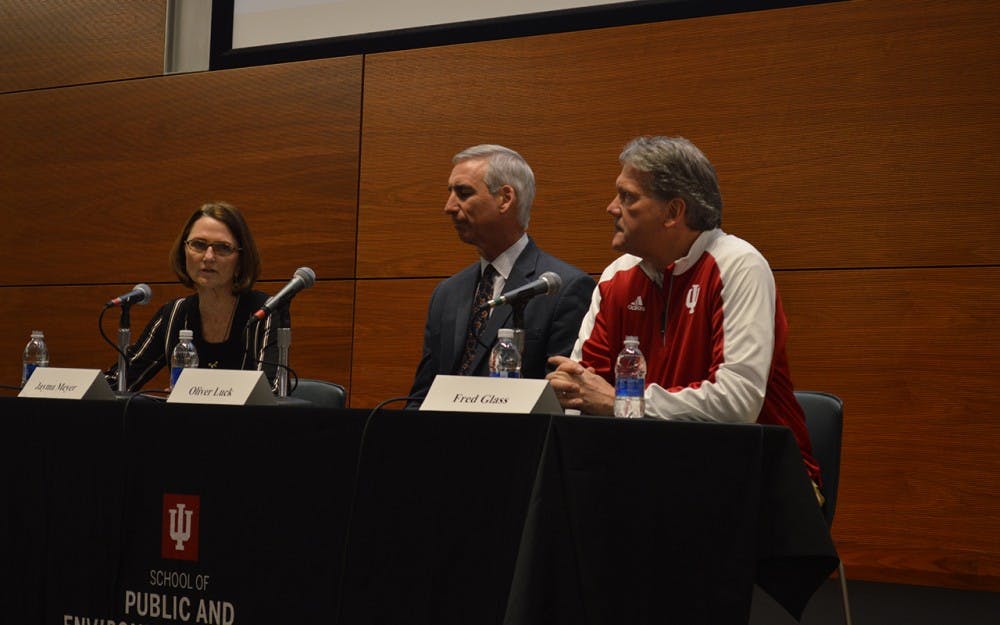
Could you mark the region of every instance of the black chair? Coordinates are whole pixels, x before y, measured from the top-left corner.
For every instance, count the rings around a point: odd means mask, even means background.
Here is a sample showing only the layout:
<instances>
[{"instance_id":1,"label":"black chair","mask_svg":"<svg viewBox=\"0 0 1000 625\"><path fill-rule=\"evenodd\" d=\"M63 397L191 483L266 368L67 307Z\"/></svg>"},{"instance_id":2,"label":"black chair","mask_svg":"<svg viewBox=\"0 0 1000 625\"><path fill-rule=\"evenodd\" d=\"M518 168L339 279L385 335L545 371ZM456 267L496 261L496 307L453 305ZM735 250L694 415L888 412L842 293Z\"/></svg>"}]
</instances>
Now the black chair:
<instances>
[{"instance_id":1,"label":"black chair","mask_svg":"<svg viewBox=\"0 0 1000 625\"><path fill-rule=\"evenodd\" d=\"M828 526L832 526L837 500L840 469L843 416L843 402L839 397L826 393L810 391L796 391L795 395L805 414L806 424L812 445L813 454L820 466L823 484L821 489L825 499L822 510ZM838 566L838 574L846 625L852 625L845 572L842 562Z\"/></svg>"},{"instance_id":2,"label":"black chair","mask_svg":"<svg viewBox=\"0 0 1000 625\"><path fill-rule=\"evenodd\" d=\"M290 397L307 401L323 407L338 409L344 408L346 401L346 392L343 386L332 382L315 379L306 379L300 378L293 391L289 392Z\"/></svg>"}]
</instances>

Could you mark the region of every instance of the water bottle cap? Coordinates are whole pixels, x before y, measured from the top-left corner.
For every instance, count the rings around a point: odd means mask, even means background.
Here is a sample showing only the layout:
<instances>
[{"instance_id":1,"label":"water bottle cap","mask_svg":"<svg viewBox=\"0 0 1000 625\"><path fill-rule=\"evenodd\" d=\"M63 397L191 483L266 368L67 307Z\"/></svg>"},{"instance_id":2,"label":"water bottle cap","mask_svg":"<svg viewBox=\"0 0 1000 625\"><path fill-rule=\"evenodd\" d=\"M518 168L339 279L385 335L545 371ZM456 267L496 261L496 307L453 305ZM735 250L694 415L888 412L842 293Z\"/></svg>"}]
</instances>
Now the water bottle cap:
<instances>
[{"instance_id":1,"label":"water bottle cap","mask_svg":"<svg viewBox=\"0 0 1000 625\"><path fill-rule=\"evenodd\" d=\"M508 328L502 328L498 330L498 338L508 338L513 339L515 333L514 329Z\"/></svg>"},{"instance_id":2,"label":"water bottle cap","mask_svg":"<svg viewBox=\"0 0 1000 625\"><path fill-rule=\"evenodd\" d=\"M624 342L626 345L631 344L637 345L639 344L639 340L637 336L626 336Z\"/></svg>"},{"instance_id":3,"label":"water bottle cap","mask_svg":"<svg viewBox=\"0 0 1000 625\"><path fill-rule=\"evenodd\" d=\"M31 333L31 338L44 338L44 335L43 331L39 330L32 330Z\"/></svg>"},{"instance_id":4,"label":"water bottle cap","mask_svg":"<svg viewBox=\"0 0 1000 625\"><path fill-rule=\"evenodd\" d=\"M187 329L181 329L179 332L179 340L189 340L193 339L193 330Z\"/></svg>"}]
</instances>

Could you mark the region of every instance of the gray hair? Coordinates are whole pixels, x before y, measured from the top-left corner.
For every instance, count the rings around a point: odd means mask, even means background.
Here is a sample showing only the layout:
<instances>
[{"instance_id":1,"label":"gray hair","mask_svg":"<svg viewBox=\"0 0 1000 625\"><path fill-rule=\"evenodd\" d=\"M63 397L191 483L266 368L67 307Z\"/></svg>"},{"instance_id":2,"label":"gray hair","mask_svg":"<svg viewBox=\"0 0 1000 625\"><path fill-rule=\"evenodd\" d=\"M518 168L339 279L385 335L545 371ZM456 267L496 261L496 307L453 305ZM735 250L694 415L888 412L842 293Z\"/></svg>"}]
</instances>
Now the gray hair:
<instances>
[{"instance_id":1,"label":"gray hair","mask_svg":"<svg viewBox=\"0 0 1000 625\"><path fill-rule=\"evenodd\" d=\"M650 175L649 192L663 201L681 197L687 205L686 220L688 227L697 230L708 230L721 226L722 218L722 200L714 167L707 158L693 143L682 137L644 136L632 140L622 151L619 157L620 162Z\"/></svg>"},{"instance_id":2,"label":"gray hair","mask_svg":"<svg viewBox=\"0 0 1000 625\"><path fill-rule=\"evenodd\" d=\"M483 180L491 194L497 194L503 185L508 184L515 190L518 204L518 221L522 228L527 228L530 218L530 212L535 192L535 181L533 171L523 157L515 151L500 145L490 144L481 144L462 151L452 158L453 165L468 160L483 159L487 161L487 169Z\"/></svg>"}]
</instances>

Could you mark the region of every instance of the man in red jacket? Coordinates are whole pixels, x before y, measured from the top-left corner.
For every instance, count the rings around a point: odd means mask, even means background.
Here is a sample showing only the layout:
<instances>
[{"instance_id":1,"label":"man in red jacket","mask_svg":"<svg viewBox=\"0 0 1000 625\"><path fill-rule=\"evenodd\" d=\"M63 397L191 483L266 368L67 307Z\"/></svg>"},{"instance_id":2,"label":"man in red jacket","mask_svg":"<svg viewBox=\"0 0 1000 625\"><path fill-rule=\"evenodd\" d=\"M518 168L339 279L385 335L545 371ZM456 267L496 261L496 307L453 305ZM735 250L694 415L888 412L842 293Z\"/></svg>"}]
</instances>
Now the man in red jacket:
<instances>
[{"instance_id":1,"label":"man in red jacket","mask_svg":"<svg viewBox=\"0 0 1000 625\"><path fill-rule=\"evenodd\" d=\"M547 376L564 407L595 415L612 415L615 395L614 364L626 336L637 336L647 362L644 416L667 419L784 425L794 431L807 471L814 484L820 483L819 467L812 453L803 413L794 396L786 351L787 323L769 264L751 244L721 230L722 202L714 167L696 146L684 138L648 137L633 139L619 155L623 168L616 182L617 194L606 209L614 220L613 248L624 254L604 270L570 358L553 356L549 362L557 368Z\"/></svg>"}]
</instances>

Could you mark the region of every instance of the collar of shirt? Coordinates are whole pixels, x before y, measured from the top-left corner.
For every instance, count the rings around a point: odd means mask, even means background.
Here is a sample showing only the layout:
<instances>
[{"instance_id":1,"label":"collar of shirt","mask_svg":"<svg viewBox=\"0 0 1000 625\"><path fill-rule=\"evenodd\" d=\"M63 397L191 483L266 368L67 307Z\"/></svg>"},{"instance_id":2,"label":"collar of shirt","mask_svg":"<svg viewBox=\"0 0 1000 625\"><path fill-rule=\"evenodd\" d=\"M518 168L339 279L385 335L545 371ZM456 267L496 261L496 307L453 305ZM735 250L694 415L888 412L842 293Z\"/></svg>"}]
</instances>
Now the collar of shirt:
<instances>
[{"instance_id":1,"label":"collar of shirt","mask_svg":"<svg viewBox=\"0 0 1000 625\"><path fill-rule=\"evenodd\" d=\"M493 294L494 298L501 294L517 259L526 247L528 243L528 236L525 232L520 239L500 254L491 262L481 258L480 261L480 268L481 274L487 265L492 264L499 275L494 283Z\"/></svg>"},{"instance_id":2,"label":"collar of shirt","mask_svg":"<svg viewBox=\"0 0 1000 625\"><path fill-rule=\"evenodd\" d=\"M685 256L678 259L668 267L663 269L656 267L644 259L640 263L641 267L648 277L661 287L663 287L664 273L668 272L674 275L680 275L686 272L699 260L711 243L720 237L725 236L725 232L718 228L702 232L694 242L691 248Z\"/></svg>"}]
</instances>

